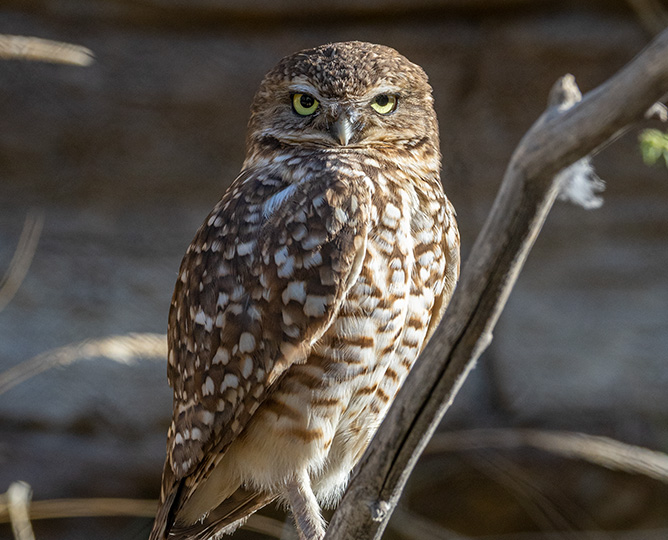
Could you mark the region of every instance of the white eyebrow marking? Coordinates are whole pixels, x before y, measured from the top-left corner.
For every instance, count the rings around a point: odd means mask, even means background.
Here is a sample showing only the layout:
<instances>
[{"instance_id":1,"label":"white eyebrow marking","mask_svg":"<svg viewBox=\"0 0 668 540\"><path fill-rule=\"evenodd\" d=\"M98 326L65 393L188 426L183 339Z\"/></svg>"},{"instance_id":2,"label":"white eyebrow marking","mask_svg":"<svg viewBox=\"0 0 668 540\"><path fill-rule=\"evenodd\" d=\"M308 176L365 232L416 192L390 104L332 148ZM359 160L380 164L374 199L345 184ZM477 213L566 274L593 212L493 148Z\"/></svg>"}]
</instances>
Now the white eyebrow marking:
<instances>
[{"instance_id":1,"label":"white eyebrow marking","mask_svg":"<svg viewBox=\"0 0 668 540\"><path fill-rule=\"evenodd\" d=\"M369 102L375 98L380 95L387 95L396 96L401 99L402 95L402 90L396 86L382 85L372 89L371 91L365 94L360 98L359 103Z\"/></svg>"},{"instance_id":2,"label":"white eyebrow marking","mask_svg":"<svg viewBox=\"0 0 668 540\"><path fill-rule=\"evenodd\" d=\"M297 83L289 85L289 91L292 93L306 93L312 96L318 100L322 102L322 98L316 89L316 88L309 84L303 83Z\"/></svg>"}]
</instances>

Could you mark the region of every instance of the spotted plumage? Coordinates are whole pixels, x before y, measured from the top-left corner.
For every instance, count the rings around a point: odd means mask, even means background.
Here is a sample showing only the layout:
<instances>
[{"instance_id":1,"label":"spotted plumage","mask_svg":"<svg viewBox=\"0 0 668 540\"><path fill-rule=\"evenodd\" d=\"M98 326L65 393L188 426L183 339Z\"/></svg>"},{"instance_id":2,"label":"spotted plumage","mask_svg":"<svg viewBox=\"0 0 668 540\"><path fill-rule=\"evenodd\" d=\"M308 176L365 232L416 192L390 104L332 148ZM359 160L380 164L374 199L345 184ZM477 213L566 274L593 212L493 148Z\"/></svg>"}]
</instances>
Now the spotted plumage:
<instances>
[{"instance_id":1,"label":"spotted plumage","mask_svg":"<svg viewBox=\"0 0 668 540\"><path fill-rule=\"evenodd\" d=\"M319 508L336 504L354 467L371 439L416 358L442 316L455 285L459 268L459 238L453 210L441 187L437 124L429 85L424 71L388 47L358 42L325 45L285 58L266 76L253 102L245 161L241 173L199 229L182 262L170 310L168 378L174 391L174 412L168 438L160 505L150 539L216 539L235 530L253 512L277 498L291 506L301 540L321 539L325 531Z\"/></svg>"}]
</instances>

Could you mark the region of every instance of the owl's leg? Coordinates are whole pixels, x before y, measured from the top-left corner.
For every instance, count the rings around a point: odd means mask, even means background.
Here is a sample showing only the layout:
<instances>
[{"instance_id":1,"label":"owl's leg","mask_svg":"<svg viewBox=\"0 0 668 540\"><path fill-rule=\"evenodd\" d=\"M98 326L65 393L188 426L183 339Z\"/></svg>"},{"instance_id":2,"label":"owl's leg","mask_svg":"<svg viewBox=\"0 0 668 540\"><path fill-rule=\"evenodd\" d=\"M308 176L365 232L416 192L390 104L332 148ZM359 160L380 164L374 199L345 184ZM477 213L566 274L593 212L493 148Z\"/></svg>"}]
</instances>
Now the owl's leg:
<instances>
[{"instance_id":1,"label":"owl's leg","mask_svg":"<svg viewBox=\"0 0 668 540\"><path fill-rule=\"evenodd\" d=\"M287 483L287 495L295 521L300 540L321 540L325 534L325 522L321 515L320 507L312 490L308 475L305 471L302 475Z\"/></svg>"}]
</instances>

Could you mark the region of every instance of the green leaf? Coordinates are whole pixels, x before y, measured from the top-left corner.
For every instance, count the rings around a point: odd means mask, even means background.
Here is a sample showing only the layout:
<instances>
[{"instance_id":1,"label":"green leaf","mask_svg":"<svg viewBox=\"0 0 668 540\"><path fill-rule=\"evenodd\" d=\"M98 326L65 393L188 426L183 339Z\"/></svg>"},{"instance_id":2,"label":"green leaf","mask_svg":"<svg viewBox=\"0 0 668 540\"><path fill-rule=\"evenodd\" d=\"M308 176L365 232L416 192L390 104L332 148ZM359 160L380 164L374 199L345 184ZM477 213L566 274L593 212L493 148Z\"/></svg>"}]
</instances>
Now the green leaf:
<instances>
[{"instance_id":1,"label":"green leaf","mask_svg":"<svg viewBox=\"0 0 668 540\"><path fill-rule=\"evenodd\" d=\"M662 158L666 167L668 168L668 133L664 133L656 129L645 129L639 136L640 148L644 162L648 165L654 165L659 163Z\"/></svg>"}]
</instances>

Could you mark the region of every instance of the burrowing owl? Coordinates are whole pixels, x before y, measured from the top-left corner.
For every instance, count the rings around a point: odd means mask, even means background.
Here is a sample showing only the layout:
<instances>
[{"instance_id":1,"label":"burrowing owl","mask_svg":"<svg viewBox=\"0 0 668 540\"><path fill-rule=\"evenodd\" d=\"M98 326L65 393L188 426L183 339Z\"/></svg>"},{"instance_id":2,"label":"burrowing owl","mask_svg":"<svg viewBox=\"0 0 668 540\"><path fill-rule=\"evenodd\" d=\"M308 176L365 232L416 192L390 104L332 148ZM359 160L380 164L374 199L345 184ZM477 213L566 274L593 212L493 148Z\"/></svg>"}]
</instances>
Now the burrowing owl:
<instances>
[{"instance_id":1,"label":"burrowing owl","mask_svg":"<svg viewBox=\"0 0 668 540\"><path fill-rule=\"evenodd\" d=\"M319 505L331 506L339 500L348 479L415 360L441 318L455 286L459 268L459 238L454 212L441 187L438 129L430 87L424 71L389 47L348 41L306 50L283 59L264 79L253 101L243 170L201 226L183 259L169 314L169 380L174 392L173 420L169 432L160 503L151 538L216 539L236 529L252 512L276 499L289 503L301 539L321 539L325 528Z\"/></svg>"}]
</instances>

